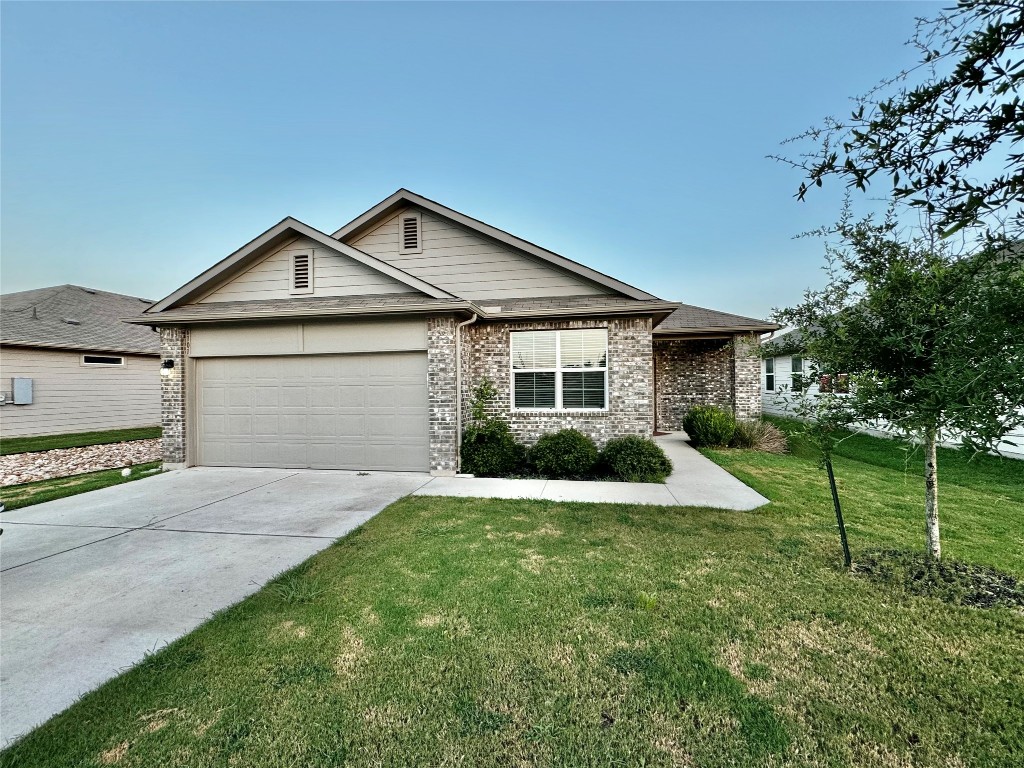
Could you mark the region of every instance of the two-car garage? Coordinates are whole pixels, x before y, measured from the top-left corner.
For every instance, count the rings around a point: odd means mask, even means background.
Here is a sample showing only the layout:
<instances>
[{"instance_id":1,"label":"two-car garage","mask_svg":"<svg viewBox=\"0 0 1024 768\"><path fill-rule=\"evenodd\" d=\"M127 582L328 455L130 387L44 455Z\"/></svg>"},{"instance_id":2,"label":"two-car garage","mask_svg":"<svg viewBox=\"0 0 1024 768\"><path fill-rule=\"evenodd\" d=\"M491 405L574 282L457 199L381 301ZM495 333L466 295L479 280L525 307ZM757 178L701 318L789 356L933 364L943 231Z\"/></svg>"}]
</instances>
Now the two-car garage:
<instances>
[{"instance_id":1,"label":"two-car garage","mask_svg":"<svg viewBox=\"0 0 1024 768\"><path fill-rule=\"evenodd\" d=\"M190 441L191 463L209 466L266 467L403 471L429 470L428 402L426 336L424 322L414 320L397 323L343 323L267 324L248 327L193 328L191 336L193 422Z\"/></svg>"}]
</instances>

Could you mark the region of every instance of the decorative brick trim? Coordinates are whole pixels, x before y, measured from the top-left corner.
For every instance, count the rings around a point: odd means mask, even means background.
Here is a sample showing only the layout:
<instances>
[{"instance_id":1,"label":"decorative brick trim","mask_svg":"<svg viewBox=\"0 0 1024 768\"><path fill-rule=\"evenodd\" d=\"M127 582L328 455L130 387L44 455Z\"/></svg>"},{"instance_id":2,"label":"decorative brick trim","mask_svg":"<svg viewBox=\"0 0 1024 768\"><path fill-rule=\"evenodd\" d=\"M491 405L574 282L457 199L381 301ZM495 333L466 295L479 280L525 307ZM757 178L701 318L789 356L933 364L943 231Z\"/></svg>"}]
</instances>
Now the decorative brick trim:
<instances>
[{"instance_id":1,"label":"decorative brick trim","mask_svg":"<svg viewBox=\"0 0 1024 768\"><path fill-rule=\"evenodd\" d=\"M456 382L455 332L457 321L453 316L428 317L427 324L429 449L430 471L435 474L452 474L457 468Z\"/></svg>"},{"instance_id":2,"label":"decorative brick trim","mask_svg":"<svg viewBox=\"0 0 1024 768\"><path fill-rule=\"evenodd\" d=\"M162 449L165 469L180 468L185 466L187 460L186 451L187 438L186 431L186 361L189 345L189 330L184 328L160 328L161 360L172 359L174 363L171 376L160 376L161 396Z\"/></svg>"},{"instance_id":3,"label":"decorative brick trim","mask_svg":"<svg viewBox=\"0 0 1024 768\"><path fill-rule=\"evenodd\" d=\"M468 419L472 389L487 377L499 391L490 411L508 421L517 439L532 445L541 435L570 427L589 435L602 447L610 438L628 435L651 436L653 429L652 320L647 317L510 322L482 321L462 329L463 381L463 420ZM608 410L599 412L512 411L511 404L510 333L514 331L574 329L578 328L607 328L608 335Z\"/></svg>"}]
</instances>

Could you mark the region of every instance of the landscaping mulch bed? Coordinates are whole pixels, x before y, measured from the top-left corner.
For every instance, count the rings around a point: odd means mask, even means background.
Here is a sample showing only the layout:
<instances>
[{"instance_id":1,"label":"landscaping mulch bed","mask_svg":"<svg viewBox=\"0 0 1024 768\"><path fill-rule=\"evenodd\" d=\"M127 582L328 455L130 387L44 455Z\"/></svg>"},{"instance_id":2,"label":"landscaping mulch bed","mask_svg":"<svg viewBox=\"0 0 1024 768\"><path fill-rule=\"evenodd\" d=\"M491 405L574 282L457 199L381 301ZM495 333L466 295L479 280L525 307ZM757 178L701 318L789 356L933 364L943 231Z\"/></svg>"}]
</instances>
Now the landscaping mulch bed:
<instances>
[{"instance_id":1,"label":"landscaping mulch bed","mask_svg":"<svg viewBox=\"0 0 1024 768\"><path fill-rule=\"evenodd\" d=\"M988 566L952 561L934 561L919 553L900 550L885 550L866 554L859 558L853 569L854 574L862 574L873 580L902 587L912 594L937 598L949 603L981 608L1001 606L1024 609L1024 584L1012 575Z\"/></svg>"}]
</instances>

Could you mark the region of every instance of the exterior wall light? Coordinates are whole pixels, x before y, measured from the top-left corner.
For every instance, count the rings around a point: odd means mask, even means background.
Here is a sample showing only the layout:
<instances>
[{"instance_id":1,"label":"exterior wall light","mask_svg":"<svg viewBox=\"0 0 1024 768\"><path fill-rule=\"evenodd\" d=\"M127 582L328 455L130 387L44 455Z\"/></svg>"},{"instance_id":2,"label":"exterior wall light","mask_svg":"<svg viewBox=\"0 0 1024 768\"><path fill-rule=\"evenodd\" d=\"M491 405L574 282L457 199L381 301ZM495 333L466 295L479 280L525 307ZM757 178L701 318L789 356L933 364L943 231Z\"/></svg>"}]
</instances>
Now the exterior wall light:
<instances>
[{"instance_id":1,"label":"exterior wall light","mask_svg":"<svg viewBox=\"0 0 1024 768\"><path fill-rule=\"evenodd\" d=\"M175 364L173 359L166 359L161 362L160 375L163 377L170 377L173 373L174 366Z\"/></svg>"}]
</instances>

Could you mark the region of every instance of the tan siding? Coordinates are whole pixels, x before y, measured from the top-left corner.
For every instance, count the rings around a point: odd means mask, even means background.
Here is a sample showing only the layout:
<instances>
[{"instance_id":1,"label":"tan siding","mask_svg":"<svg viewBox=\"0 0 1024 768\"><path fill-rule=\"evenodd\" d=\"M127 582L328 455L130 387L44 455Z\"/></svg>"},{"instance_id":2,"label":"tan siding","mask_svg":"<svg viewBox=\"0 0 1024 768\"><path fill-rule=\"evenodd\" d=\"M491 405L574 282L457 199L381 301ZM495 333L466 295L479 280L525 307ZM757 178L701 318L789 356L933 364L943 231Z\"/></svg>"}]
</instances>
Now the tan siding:
<instances>
[{"instance_id":1,"label":"tan siding","mask_svg":"<svg viewBox=\"0 0 1024 768\"><path fill-rule=\"evenodd\" d=\"M398 212L350 243L355 247L392 264L428 282L463 298L492 300L505 298L609 294L610 290L479 235L469 229L448 221L422 210L422 253L400 256L398 244Z\"/></svg>"},{"instance_id":2,"label":"tan siding","mask_svg":"<svg viewBox=\"0 0 1024 768\"><path fill-rule=\"evenodd\" d=\"M426 350L426 321L421 318L395 318L388 320L319 321L306 323L264 323L203 327L196 327L191 331L190 356L199 358L208 357L353 353L387 351Z\"/></svg>"},{"instance_id":3,"label":"tan siding","mask_svg":"<svg viewBox=\"0 0 1024 768\"><path fill-rule=\"evenodd\" d=\"M346 296L376 294L396 294L415 293L414 289L365 265L307 238L298 238L280 249L200 299L200 303L286 298L291 297L289 275L291 254L296 250L313 250L314 273L313 292L304 296Z\"/></svg>"},{"instance_id":4,"label":"tan siding","mask_svg":"<svg viewBox=\"0 0 1024 768\"><path fill-rule=\"evenodd\" d=\"M9 392L11 377L27 377L33 379L33 403L29 405L6 405L0 408L0 433L5 437L70 433L158 425L160 420L159 358L126 354L124 367L81 366L81 352L4 347L0 351L0 387Z\"/></svg>"}]
</instances>

